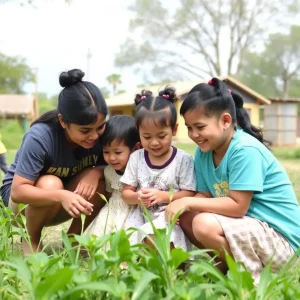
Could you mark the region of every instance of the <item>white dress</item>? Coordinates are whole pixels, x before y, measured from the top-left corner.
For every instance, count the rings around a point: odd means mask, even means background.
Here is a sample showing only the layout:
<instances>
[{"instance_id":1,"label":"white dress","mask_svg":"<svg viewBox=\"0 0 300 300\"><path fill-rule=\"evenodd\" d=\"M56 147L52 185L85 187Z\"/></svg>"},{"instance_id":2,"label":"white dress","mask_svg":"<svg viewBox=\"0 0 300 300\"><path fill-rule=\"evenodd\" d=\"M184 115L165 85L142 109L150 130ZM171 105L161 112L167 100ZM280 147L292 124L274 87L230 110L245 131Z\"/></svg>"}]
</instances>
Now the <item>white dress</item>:
<instances>
[{"instance_id":1,"label":"white dress","mask_svg":"<svg viewBox=\"0 0 300 300\"><path fill-rule=\"evenodd\" d=\"M174 147L173 148L173 153L170 159L162 166L156 166L152 165L149 159L147 150L141 149L132 153L123 176L121 177L120 181L125 184L136 187L137 191L143 188L149 188L164 191L170 191L171 185L174 193L183 190L196 191L196 184L193 159L190 155L183 151ZM165 209L168 204L164 203L148 208L148 209L154 225L158 229L168 228L169 225L165 218ZM184 250L190 250L190 242L188 241L179 225L175 225L171 235L171 240L176 248L181 248ZM153 229L150 222L146 222L143 226L140 227L139 242L143 240L146 234L153 234Z\"/></svg>"},{"instance_id":2,"label":"white dress","mask_svg":"<svg viewBox=\"0 0 300 300\"><path fill-rule=\"evenodd\" d=\"M131 227L137 228L143 225L145 222L139 206L137 205L128 205L123 201L121 196L122 184L119 180L121 176L117 174L115 170L110 166L106 166L104 170L105 182L107 192L111 193L111 197L90 225L87 230L87 234L89 235L93 234L97 236L101 236L122 229L127 229ZM131 244L136 244L138 239L136 233L133 233L129 239Z\"/></svg>"}]
</instances>

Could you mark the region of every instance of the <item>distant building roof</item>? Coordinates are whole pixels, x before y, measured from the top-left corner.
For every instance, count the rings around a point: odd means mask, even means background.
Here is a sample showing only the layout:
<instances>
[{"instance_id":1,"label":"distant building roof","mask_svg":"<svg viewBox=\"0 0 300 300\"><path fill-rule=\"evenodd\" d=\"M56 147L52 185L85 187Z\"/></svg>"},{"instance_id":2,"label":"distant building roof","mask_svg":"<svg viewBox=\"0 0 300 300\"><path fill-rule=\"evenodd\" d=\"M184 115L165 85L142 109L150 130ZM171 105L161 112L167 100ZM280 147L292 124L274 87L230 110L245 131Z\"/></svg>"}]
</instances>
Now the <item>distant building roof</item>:
<instances>
[{"instance_id":1,"label":"distant building roof","mask_svg":"<svg viewBox=\"0 0 300 300\"><path fill-rule=\"evenodd\" d=\"M0 95L0 115L11 116L16 116L29 115L33 118L36 114L36 111L35 100L34 96L30 95L13 95L7 94L9 95Z\"/></svg>"},{"instance_id":2,"label":"distant building roof","mask_svg":"<svg viewBox=\"0 0 300 300\"><path fill-rule=\"evenodd\" d=\"M268 99L272 102L290 103L300 103L300 98L290 98L286 99L278 98L270 98Z\"/></svg>"},{"instance_id":3,"label":"distant building roof","mask_svg":"<svg viewBox=\"0 0 300 300\"><path fill-rule=\"evenodd\" d=\"M125 106L134 105L134 95L140 93L142 89L148 89L157 94L161 90L167 85L165 84L159 84L161 85L142 86L130 91L131 92L125 92L121 94L113 96L107 99L107 103L108 107ZM266 98L240 82L237 80L229 76L223 77L218 77L225 82L227 82L248 94L257 100L261 104L269 104L272 102ZM207 83L209 80L195 80L191 81L181 81L167 84L176 88L176 93L179 97L183 95L188 93L194 86L200 83Z\"/></svg>"}]
</instances>

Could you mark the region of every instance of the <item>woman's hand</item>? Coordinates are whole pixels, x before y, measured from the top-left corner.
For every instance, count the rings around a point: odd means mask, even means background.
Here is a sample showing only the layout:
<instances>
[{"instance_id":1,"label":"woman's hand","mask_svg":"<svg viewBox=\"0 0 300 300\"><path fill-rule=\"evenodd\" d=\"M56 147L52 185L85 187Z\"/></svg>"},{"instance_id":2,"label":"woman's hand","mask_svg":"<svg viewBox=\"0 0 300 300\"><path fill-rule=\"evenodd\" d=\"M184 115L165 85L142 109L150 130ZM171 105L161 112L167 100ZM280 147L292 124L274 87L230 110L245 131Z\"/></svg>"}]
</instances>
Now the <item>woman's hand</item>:
<instances>
[{"instance_id":1,"label":"woman's hand","mask_svg":"<svg viewBox=\"0 0 300 300\"><path fill-rule=\"evenodd\" d=\"M90 200L94 195L97 189L101 175L98 169L94 168L93 169L89 169L85 171L85 174L79 182L74 192L74 193L79 195L83 198L87 200Z\"/></svg>"},{"instance_id":2,"label":"woman's hand","mask_svg":"<svg viewBox=\"0 0 300 300\"><path fill-rule=\"evenodd\" d=\"M165 212L165 217L168 222L171 222L175 217L178 212L179 212L179 216L181 215L183 213L188 210L189 210L188 203L188 201L184 198L180 198L182 199L178 199L172 202L166 207ZM178 216L178 218L176 222L178 224L179 222L179 218Z\"/></svg>"},{"instance_id":3,"label":"woman's hand","mask_svg":"<svg viewBox=\"0 0 300 300\"><path fill-rule=\"evenodd\" d=\"M86 215L90 215L93 211L93 204L89 202L79 195L73 192L65 190L60 190L60 195L61 203L63 207L71 217L75 218L79 218L82 212Z\"/></svg>"}]
</instances>

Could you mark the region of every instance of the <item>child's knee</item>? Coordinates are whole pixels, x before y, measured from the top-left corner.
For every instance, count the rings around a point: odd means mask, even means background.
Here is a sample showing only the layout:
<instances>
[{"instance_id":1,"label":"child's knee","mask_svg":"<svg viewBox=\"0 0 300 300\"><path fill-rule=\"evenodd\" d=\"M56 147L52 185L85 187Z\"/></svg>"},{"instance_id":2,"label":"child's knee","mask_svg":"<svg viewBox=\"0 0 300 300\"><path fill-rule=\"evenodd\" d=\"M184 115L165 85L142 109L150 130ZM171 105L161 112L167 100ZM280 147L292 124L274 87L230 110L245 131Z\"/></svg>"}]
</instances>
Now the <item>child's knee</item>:
<instances>
[{"instance_id":1,"label":"child's knee","mask_svg":"<svg viewBox=\"0 0 300 300\"><path fill-rule=\"evenodd\" d=\"M214 216L210 213L200 213L196 216L195 216L192 222L192 227L195 237L200 238L204 238L211 237L215 235L218 235L218 229L219 225L218 222Z\"/></svg>"}]
</instances>

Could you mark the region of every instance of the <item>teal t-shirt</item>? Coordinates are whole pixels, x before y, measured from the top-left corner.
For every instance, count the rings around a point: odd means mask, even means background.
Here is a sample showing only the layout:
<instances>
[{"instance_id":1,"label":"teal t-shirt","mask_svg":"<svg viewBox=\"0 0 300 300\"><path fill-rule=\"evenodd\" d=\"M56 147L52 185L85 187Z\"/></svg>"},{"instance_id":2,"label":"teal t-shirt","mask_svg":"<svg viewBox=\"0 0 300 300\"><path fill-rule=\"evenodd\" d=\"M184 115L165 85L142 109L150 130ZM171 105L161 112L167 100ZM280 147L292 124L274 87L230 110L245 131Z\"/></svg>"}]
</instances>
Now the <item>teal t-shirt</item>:
<instances>
[{"instance_id":1,"label":"teal t-shirt","mask_svg":"<svg viewBox=\"0 0 300 300\"><path fill-rule=\"evenodd\" d=\"M284 169L272 153L260 142L255 138L240 129L237 129L226 153L218 167L214 167L212 152L202 152L198 146L195 153L195 166L197 185L197 190L200 192L208 191L215 197L225 197L229 195L229 190L254 191L253 196L248 210L246 215L268 223L273 228L287 239L294 250L297 250L300 246L300 207L298 203L291 183Z\"/></svg>"}]
</instances>

